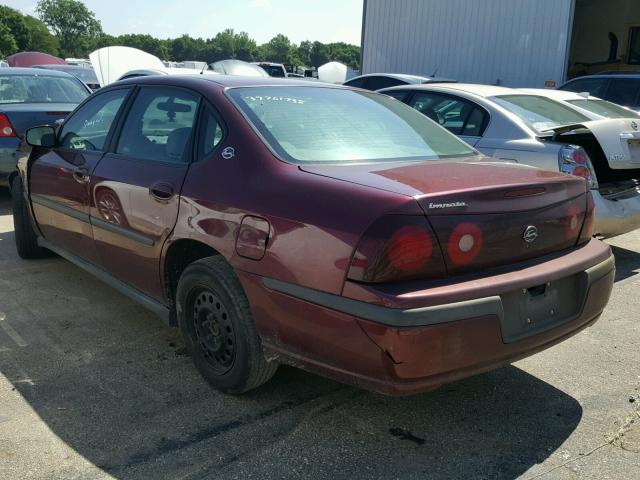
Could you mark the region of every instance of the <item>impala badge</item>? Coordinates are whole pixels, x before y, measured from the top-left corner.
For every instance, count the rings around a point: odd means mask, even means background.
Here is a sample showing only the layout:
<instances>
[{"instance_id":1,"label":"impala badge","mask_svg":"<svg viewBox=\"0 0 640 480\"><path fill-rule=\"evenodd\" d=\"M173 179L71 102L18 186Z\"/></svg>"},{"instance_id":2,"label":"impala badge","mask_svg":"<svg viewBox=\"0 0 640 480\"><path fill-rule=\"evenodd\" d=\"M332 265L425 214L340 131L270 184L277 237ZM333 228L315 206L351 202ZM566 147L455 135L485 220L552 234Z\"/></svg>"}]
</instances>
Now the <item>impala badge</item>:
<instances>
[{"instance_id":1,"label":"impala badge","mask_svg":"<svg viewBox=\"0 0 640 480\"><path fill-rule=\"evenodd\" d=\"M533 242L537 239L539 235L537 227L531 225L526 227L523 234L523 238L525 242L529 244Z\"/></svg>"},{"instance_id":2,"label":"impala badge","mask_svg":"<svg viewBox=\"0 0 640 480\"><path fill-rule=\"evenodd\" d=\"M638 130L638 126L637 122L633 121L632 121L630 125L631 125L631 126L634 130Z\"/></svg>"},{"instance_id":3,"label":"impala badge","mask_svg":"<svg viewBox=\"0 0 640 480\"><path fill-rule=\"evenodd\" d=\"M224 159L230 159L234 157L235 155L235 151L233 147L227 147L225 148L224 148L221 154Z\"/></svg>"}]
</instances>

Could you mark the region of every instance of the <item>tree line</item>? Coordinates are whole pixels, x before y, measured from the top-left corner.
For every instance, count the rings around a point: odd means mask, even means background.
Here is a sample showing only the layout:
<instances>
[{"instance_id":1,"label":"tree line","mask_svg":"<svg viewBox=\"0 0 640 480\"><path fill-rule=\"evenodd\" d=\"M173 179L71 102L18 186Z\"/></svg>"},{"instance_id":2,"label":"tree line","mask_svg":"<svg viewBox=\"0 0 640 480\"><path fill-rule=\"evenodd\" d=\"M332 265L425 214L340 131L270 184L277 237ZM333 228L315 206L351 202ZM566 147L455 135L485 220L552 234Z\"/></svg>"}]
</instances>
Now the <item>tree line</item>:
<instances>
[{"instance_id":1,"label":"tree line","mask_svg":"<svg viewBox=\"0 0 640 480\"><path fill-rule=\"evenodd\" d=\"M90 10L79 0L39 0L36 7L37 18L20 12L9 7L0 5L0 56L4 58L19 51L38 51L65 58L87 58L90 52L101 47L117 45L129 46L143 50L164 60L176 61L197 60L209 63L219 60L233 58L248 61L268 61L317 67L329 61L339 61L359 71L360 47L342 42L325 44L317 41L303 41L298 44L292 43L286 35L279 34L260 46L245 32L236 32L231 28L218 33L212 38L194 38L186 34L174 39L159 39L147 34L129 34L114 36L104 33L100 22Z\"/></svg>"}]
</instances>

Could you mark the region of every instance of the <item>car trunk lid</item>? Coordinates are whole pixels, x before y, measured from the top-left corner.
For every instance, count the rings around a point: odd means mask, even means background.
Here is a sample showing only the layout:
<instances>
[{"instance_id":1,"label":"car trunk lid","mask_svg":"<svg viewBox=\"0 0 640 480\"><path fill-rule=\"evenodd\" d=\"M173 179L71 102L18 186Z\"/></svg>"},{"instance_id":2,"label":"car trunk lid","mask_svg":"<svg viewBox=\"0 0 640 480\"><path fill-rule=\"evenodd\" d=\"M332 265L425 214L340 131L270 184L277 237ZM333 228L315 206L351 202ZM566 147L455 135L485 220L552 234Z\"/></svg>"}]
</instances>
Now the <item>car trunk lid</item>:
<instances>
[{"instance_id":1,"label":"car trunk lid","mask_svg":"<svg viewBox=\"0 0 640 480\"><path fill-rule=\"evenodd\" d=\"M571 137L582 130L589 130L597 140L604 153L610 169L640 169L640 120L631 118L624 119L604 119L585 122L578 124L564 125L548 130L553 133L553 141L571 143Z\"/></svg>"},{"instance_id":2,"label":"car trunk lid","mask_svg":"<svg viewBox=\"0 0 640 480\"><path fill-rule=\"evenodd\" d=\"M56 121L64 119L75 107L75 104L61 103L40 103L30 104L26 103L24 104L4 104L0 105L0 112L6 116L15 130L18 136L23 136L27 129L35 126L44 125L53 125Z\"/></svg>"},{"instance_id":3,"label":"car trunk lid","mask_svg":"<svg viewBox=\"0 0 640 480\"><path fill-rule=\"evenodd\" d=\"M395 192L415 198L424 211L432 226L444 256L448 274L456 274L530 259L575 246L584 221L587 209L587 191L585 181L581 178L519 165L484 161L450 161L395 165L325 166L312 165L300 167L304 171Z\"/></svg>"}]
</instances>

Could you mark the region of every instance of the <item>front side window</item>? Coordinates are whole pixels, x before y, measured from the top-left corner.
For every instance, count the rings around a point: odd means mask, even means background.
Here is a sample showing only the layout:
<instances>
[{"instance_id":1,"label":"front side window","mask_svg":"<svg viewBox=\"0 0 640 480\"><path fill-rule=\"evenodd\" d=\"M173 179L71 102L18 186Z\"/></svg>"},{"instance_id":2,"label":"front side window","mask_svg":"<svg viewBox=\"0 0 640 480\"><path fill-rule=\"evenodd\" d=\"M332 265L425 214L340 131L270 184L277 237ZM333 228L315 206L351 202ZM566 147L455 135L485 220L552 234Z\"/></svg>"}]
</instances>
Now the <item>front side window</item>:
<instances>
[{"instance_id":1,"label":"front side window","mask_svg":"<svg viewBox=\"0 0 640 480\"><path fill-rule=\"evenodd\" d=\"M504 95L502 96L493 97L494 101L503 107L515 114L535 130L539 132L547 131L559 126L585 122L590 119L586 116L559 102L543 97L532 95Z\"/></svg>"},{"instance_id":2,"label":"front side window","mask_svg":"<svg viewBox=\"0 0 640 480\"><path fill-rule=\"evenodd\" d=\"M113 90L101 93L89 100L64 123L59 138L60 147L68 149L82 151L104 151L106 138L118 112L130 90L129 88Z\"/></svg>"},{"instance_id":3,"label":"front side window","mask_svg":"<svg viewBox=\"0 0 640 480\"><path fill-rule=\"evenodd\" d=\"M283 160L293 163L367 163L379 161L422 161L473 155L478 153L453 135L409 107L384 95L346 89L317 87L248 87L227 90L231 97L271 147Z\"/></svg>"},{"instance_id":4,"label":"front side window","mask_svg":"<svg viewBox=\"0 0 640 480\"><path fill-rule=\"evenodd\" d=\"M456 97L434 93L424 93L420 92L415 94L409 103L413 108L440 124L448 130L456 135L475 136L481 136L486 120L486 115L485 111L473 103Z\"/></svg>"},{"instance_id":5,"label":"front side window","mask_svg":"<svg viewBox=\"0 0 640 480\"><path fill-rule=\"evenodd\" d=\"M142 87L136 97L124 123L116 152L134 158L173 163L182 163L188 161L189 148L198 108L199 97L195 94L184 90L164 87Z\"/></svg>"},{"instance_id":6,"label":"front side window","mask_svg":"<svg viewBox=\"0 0 640 480\"><path fill-rule=\"evenodd\" d=\"M610 102L604 100L594 99L579 99L575 100L568 100L568 102L575 106L607 118L640 118L640 114L637 113L631 110Z\"/></svg>"},{"instance_id":7,"label":"front side window","mask_svg":"<svg viewBox=\"0 0 640 480\"><path fill-rule=\"evenodd\" d=\"M42 75L12 75L0 76L0 104L15 103L68 103L77 104L82 102L89 94L86 88L77 78L64 76Z\"/></svg>"}]
</instances>

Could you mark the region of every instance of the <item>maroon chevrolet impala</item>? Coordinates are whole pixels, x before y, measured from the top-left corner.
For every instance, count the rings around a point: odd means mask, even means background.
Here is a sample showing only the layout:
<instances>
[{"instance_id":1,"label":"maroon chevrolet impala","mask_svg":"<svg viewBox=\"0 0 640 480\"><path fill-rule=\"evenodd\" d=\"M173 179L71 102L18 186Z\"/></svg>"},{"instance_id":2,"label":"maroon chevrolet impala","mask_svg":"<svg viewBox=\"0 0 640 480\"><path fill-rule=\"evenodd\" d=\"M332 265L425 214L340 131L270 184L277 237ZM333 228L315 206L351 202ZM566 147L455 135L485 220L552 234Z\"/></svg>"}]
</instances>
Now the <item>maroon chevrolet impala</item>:
<instances>
[{"instance_id":1,"label":"maroon chevrolet impala","mask_svg":"<svg viewBox=\"0 0 640 480\"><path fill-rule=\"evenodd\" d=\"M412 394L509 363L560 342L594 322L604 310L613 285L614 263L608 246L592 238L593 202L583 179L524 166L492 162L423 115L387 96L338 86L268 78L165 76L139 78L112 84L87 99L56 129L47 125L29 130L26 138L32 149L12 181L16 244L20 257L33 258L54 252L94 274L180 328L197 368L212 385L225 392L241 393L267 382L280 363L288 363L361 387L391 394Z\"/></svg>"}]
</instances>

